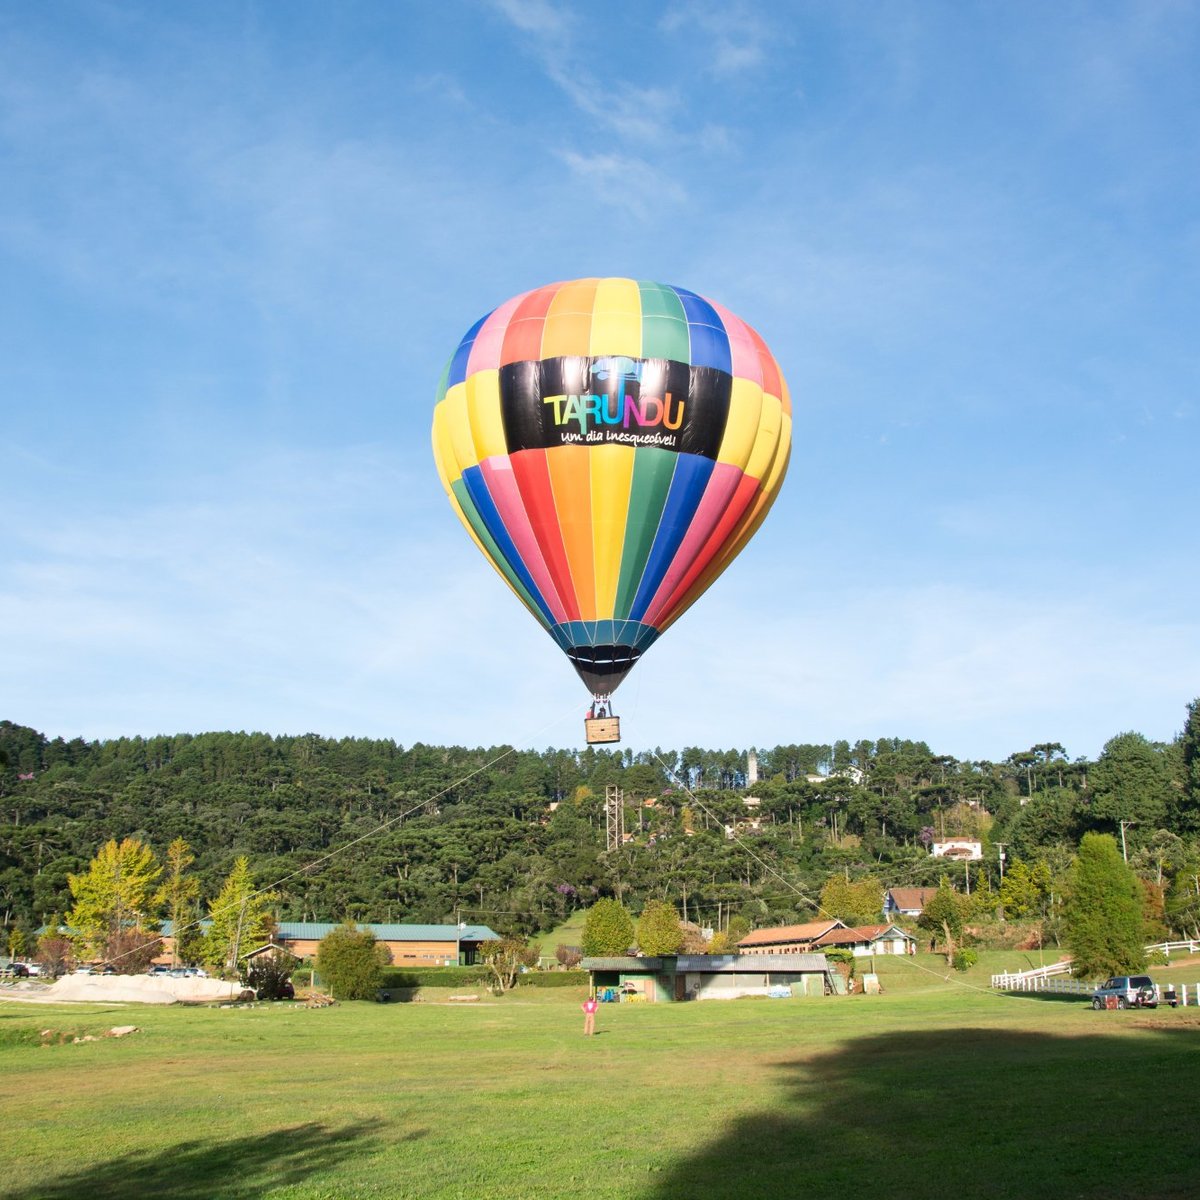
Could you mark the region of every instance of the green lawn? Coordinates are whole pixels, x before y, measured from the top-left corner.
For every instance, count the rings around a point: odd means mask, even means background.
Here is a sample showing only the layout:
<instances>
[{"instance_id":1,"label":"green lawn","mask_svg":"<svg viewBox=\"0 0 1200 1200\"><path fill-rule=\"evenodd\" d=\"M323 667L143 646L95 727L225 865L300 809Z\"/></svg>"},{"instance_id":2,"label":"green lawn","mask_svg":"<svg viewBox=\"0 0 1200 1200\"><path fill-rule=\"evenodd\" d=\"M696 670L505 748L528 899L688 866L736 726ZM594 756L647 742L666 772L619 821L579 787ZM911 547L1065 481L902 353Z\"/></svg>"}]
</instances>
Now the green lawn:
<instances>
[{"instance_id":1,"label":"green lawn","mask_svg":"<svg viewBox=\"0 0 1200 1200\"><path fill-rule=\"evenodd\" d=\"M586 910L575 911L561 924L547 933L538 935L531 940L539 946L540 954L553 958L556 948L560 945L567 945L577 947L581 945L586 917Z\"/></svg>"},{"instance_id":2,"label":"green lawn","mask_svg":"<svg viewBox=\"0 0 1200 1200\"><path fill-rule=\"evenodd\" d=\"M995 996L899 961L888 965L882 997L601 1006L595 1039L582 1038L581 992L521 991L493 1005L351 1004L311 1011L284 1004L240 1009L32 1007L0 1002L1 1195L21 1200L175 1197L189 1200L446 1197L755 1198L862 1194L880 1197L1189 1197L1200 1194L1200 1161L1191 1144L1190 1100L1200 1063L1200 1009L1094 1013L1085 1001ZM41 1030L80 1035L134 1022L142 1031L126 1039L41 1047Z\"/></svg>"}]
</instances>

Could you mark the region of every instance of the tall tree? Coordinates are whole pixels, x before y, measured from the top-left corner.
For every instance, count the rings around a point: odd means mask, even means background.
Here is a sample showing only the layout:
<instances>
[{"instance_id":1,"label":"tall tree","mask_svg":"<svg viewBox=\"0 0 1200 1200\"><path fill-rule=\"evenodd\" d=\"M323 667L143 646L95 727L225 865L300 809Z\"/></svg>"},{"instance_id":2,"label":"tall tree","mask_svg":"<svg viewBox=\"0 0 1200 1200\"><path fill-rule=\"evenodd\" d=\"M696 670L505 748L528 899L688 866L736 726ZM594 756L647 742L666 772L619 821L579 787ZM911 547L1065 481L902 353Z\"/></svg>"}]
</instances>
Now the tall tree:
<instances>
[{"instance_id":1,"label":"tall tree","mask_svg":"<svg viewBox=\"0 0 1200 1200\"><path fill-rule=\"evenodd\" d=\"M1176 821L1181 828L1194 831L1200 828L1200 697L1188 705L1187 721L1179 740L1179 745L1182 761L1182 777L1176 806L1177 812Z\"/></svg>"},{"instance_id":2,"label":"tall tree","mask_svg":"<svg viewBox=\"0 0 1200 1200\"><path fill-rule=\"evenodd\" d=\"M917 924L935 933L941 932L945 941L947 962L953 962L955 943L961 939L964 923L970 907L970 899L954 890L948 878L943 876L934 897L924 907Z\"/></svg>"},{"instance_id":3,"label":"tall tree","mask_svg":"<svg viewBox=\"0 0 1200 1200\"><path fill-rule=\"evenodd\" d=\"M256 890L247 856L239 856L215 899L209 903L210 926L205 936L205 962L216 969L237 971L241 954L262 944L269 939L274 923L271 906L275 898L274 894Z\"/></svg>"},{"instance_id":4,"label":"tall tree","mask_svg":"<svg viewBox=\"0 0 1200 1200\"><path fill-rule=\"evenodd\" d=\"M68 875L68 883L74 903L67 920L78 945L81 957L112 956L109 951L125 931L146 932L154 922L158 909L154 885L162 872L150 848L135 838L127 838L118 843L114 838L103 845L82 875Z\"/></svg>"},{"instance_id":5,"label":"tall tree","mask_svg":"<svg viewBox=\"0 0 1200 1200\"><path fill-rule=\"evenodd\" d=\"M850 882L843 873L830 877L821 888L820 905L822 915L838 919L851 926L862 925L879 920L883 908L884 889L882 883L872 876Z\"/></svg>"},{"instance_id":6,"label":"tall tree","mask_svg":"<svg viewBox=\"0 0 1200 1200\"><path fill-rule=\"evenodd\" d=\"M1167 759L1163 747L1154 745L1138 732L1126 732L1108 740L1091 774L1093 793L1092 813L1102 820L1109 821L1123 833L1132 825L1138 832L1126 835L1141 843L1165 823L1169 803L1173 798Z\"/></svg>"},{"instance_id":7,"label":"tall tree","mask_svg":"<svg viewBox=\"0 0 1200 1200\"><path fill-rule=\"evenodd\" d=\"M195 859L186 840L177 836L167 848L165 876L157 898L171 924L172 940L172 961L176 966L180 960L180 944L185 935L185 927L191 925L194 918L196 901L199 894L199 881L187 872Z\"/></svg>"},{"instance_id":8,"label":"tall tree","mask_svg":"<svg viewBox=\"0 0 1200 1200\"><path fill-rule=\"evenodd\" d=\"M642 953L649 956L678 954L683 944L683 934L677 912L671 905L663 901L653 899L647 902L637 923L636 932L637 945Z\"/></svg>"},{"instance_id":9,"label":"tall tree","mask_svg":"<svg viewBox=\"0 0 1200 1200\"><path fill-rule=\"evenodd\" d=\"M619 956L627 953L635 938L634 923L629 913L621 903L612 899L600 899L588 910L585 920L582 942L583 955L591 957Z\"/></svg>"},{"instance_id":10,"label":"tall tree","mask_svg":"<svg viewBox=\"0 0 1200 1200\"><path fill-rule=\"evenodd\" d=\"M1145 966L1143 898L1138 879L1122 858L1117 842L1110 834L1087 833L1083 836L1069 880L1069 890L1064 914L1066 941L1072 956L1072 974L1079 978L1089 978L1141 971Z\"/></svg>"},{"instance_id":11,"label":"tall tree","mask_svg":"<svg viewBox=\"0 0 1200 1200\"><path fill-rule=\"evenodd\" d=\"M1012 920L1033 916L1038 912L1040 899L1039 889L1034 879L1034 873L1022 859L1016 859L1009 867L1000 889L1000 898L1005 918Z\"/></svg>"}]
</instances>

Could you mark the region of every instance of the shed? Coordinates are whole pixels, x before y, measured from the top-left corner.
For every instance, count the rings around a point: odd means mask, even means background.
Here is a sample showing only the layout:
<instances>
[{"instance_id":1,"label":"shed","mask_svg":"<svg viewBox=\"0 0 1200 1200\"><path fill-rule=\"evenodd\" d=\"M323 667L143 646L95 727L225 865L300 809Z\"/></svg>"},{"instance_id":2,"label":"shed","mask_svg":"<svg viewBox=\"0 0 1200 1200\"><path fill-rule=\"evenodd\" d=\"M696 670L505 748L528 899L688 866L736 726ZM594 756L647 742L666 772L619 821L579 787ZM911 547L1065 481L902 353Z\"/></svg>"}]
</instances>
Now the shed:
<instances>
[{"instance_id":1,"label":"shed","mask_svg":"<svg viewBox=\"0 0 1200 1200\"><path fill-rule=\"evenodd\" d=\"M599 994L611 993L613 998L646 1002L721 999L768 995L773 989L790 988L792 995L823 995L834 989L829 967L823 954L694 955L639 957L584 958L582 965L590 973L592 986Z\"/></svg>"}]
</instances>

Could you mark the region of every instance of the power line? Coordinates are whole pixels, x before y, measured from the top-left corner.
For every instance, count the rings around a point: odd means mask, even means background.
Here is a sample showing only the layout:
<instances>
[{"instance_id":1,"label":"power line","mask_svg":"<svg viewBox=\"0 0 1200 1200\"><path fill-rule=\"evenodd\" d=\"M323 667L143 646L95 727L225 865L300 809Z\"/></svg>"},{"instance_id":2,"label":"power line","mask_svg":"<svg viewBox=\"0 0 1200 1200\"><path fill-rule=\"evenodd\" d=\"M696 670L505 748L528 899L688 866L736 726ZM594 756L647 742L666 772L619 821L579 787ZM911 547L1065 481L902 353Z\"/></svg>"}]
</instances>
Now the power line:
<instances>
[{"instance_id":1,"label":"power line","mask_svg":"<svg viewBox=\"0 0 1200 1200\"><path fill-rule=\"evenodd\" d=\"M341 854L381 833L388 828L432 804L477 775L518 752L515 746L510 746L499 754L488 760L414 806L380 823L367 832L335 848L224 907L209 910L209 918L243 908L251 900L268 895L276 888L299 875L311 872ZM519 741L523 745L528 744L565 719L567 715L565 711ZM199 918L171 932L177 940L180 933L201 927L204 919ZM140 948L134 948L109 960L116 962L140 952ZM3 1003L21 1003L6 999Z\"/></svg>"}]
</instances>

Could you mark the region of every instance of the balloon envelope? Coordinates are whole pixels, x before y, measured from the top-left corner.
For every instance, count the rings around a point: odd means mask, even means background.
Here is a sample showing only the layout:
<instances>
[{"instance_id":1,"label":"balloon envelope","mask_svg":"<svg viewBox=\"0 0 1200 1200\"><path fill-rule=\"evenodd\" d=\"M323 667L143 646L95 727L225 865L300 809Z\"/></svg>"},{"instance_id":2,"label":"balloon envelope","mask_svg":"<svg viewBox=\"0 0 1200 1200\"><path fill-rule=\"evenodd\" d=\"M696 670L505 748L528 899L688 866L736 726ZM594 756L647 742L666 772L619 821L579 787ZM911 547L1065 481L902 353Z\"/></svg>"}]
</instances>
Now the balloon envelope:
<instances>
[{"instance_id":1,"label":"balloon envelope","mask_svg":"<svg viewBox=\"0 0 1200 1200\"><path fill-rule=\"evenodd\" d=\"M476 323L462 339L441 380L432 431L435 461L451 503L479 548L570 659L593 694L609 695L653 642L710 585L756 530L771 505L786 472L791 442L791 401L779 366L756 330L719 305L683 288L619 278L591 278L551 284L512 298Z\"/></svg>"}]
</instances>

